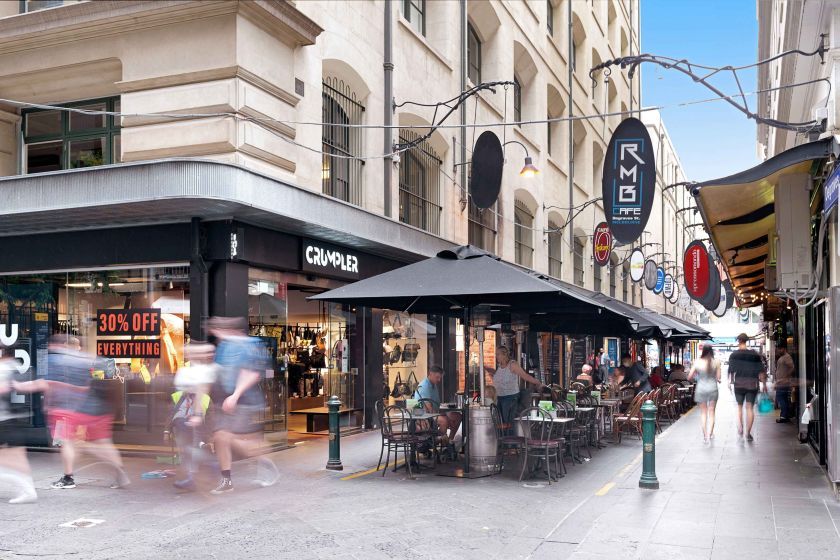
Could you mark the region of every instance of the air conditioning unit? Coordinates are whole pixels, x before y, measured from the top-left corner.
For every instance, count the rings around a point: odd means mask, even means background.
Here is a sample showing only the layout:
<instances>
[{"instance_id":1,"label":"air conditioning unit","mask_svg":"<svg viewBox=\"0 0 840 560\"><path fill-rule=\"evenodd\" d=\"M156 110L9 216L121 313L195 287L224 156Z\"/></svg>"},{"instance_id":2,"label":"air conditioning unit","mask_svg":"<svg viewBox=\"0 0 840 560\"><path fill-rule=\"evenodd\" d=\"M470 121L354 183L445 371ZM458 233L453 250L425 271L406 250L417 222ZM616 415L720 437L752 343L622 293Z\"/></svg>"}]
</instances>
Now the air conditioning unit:
<instances>
[{"instance_id":1,"label":"air conditioning unit","mask_svg":"<svg viewBox=\"0 0 840 560\"><path fill-rule=\"evenodd\" d=\"M769 291L773 292L779 290L778 283L776 264L765 264L764 277L764 288Z\"/></svg>"},{"instance_id":2,"label":"air conditioning unit","mask_svg":"<svg viewBox=\"0 0 840 560\"><path fill-rule=\"evenodd\" d=\"M810 288L812 278L812 270L810 232L810 220L809 197L812 178L806 172L781 176L775 188L775 213L777 242L776 265L778 288L789 290L795 289L802 290Z\"/></svg>"}]
</instances>

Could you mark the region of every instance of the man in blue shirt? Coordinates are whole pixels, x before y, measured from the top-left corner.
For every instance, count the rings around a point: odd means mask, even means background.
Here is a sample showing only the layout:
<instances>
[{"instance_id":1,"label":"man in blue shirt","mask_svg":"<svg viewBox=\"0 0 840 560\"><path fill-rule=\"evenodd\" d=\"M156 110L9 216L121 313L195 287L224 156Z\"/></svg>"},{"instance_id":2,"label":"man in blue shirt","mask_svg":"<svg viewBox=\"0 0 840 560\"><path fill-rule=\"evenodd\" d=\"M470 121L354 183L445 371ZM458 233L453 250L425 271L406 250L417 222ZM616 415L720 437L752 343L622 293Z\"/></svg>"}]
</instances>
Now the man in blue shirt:
<instances>
[{"instance_id":1,"label":"man in blue shirt","mask_svg":"<svg viewBox=\"0 0 840 560\"><path fill-rule=\"evenodd\" d=\"M430 366L426 379L420 382L414 394L414 398L419 399L427 399L432 402L426 402L425 406L428 412L436 411L440 405L440 385L443 378L444 370L438 366ZM449 412L445 415L436 417L441 434L448 434L449 440L453 441L461 422L461 414L457 412Z\"/></svg>"}]
</instances>

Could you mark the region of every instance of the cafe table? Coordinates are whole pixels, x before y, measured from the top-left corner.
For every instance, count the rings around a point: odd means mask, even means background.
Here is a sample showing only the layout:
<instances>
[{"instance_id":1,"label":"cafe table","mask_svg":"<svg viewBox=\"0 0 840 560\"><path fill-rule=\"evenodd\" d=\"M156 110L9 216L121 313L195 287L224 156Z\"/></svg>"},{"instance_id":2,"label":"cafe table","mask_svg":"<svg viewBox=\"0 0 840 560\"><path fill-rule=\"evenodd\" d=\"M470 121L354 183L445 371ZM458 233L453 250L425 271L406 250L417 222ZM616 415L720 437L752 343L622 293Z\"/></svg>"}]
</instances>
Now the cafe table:
<instances>
[{"instance_id":1,"label":"cafe table","mask_svg":"<svg viewBox=\"0 0 840 560\"><path fill-rule=\"evenodd\" d=\"M554 434L554 427L565 427L565 425L575 422L575 418L561 417L560 418L539 416L535 417L522 416L516 419L523 421L527 420L552 423L552 437ZM533 476L542 467L542 459L540 459L533 468L529 470L529 476ZM525 435L522 431L522 426L520 422L516 422L516 426L515 431L517 436L525 437ZM560 476L565 476L561 474Z\"/></svg>"},{"instance_id":2,"label":"cafe table","mask_svg":"<svg viewBox=\"0 0 840 560\"><path fill-rule=\"evenodd\" d=\"M446 414L446 412L431 412L424 410L418 413L406 410L411 414L400 417L409 424L408 429L409 433L416 433L416 423L423 420L432 421L438 417ZM417 460L416 449L412 447L411 454L411 459L412 467L416 467L418 471L425 467L419 464ZM402 465L396 468L401 468L406 465ZM395 417L400 419L399 415Z\"/></svg>"}]
</instances>

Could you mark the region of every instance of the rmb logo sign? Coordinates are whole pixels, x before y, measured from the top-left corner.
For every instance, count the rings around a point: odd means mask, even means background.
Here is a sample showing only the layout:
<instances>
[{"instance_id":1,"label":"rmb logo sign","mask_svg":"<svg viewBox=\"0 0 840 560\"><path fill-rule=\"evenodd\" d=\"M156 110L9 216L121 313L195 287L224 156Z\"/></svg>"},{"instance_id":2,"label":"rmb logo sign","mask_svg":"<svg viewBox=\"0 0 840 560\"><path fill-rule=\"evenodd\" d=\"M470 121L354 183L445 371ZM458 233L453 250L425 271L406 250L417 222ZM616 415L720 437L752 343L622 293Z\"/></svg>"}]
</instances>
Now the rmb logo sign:
<instances>
[{"instance_id":1,"label":"rmb logo sign","mask_svg":"<svg viewBox=\"0 0 840 560\"><path fill-rule=\"evenodd\" d=\"M608 264L612 248L612 236L607 222L602 222L596 226L593 237L593 255L596 266L605 266Z\"/></svg>"},{"instance_id":2,"label":"rmb logo sign","mask_svg":"<svg viewBox=\"0 0 840 560\"><path fill-rule=\"evenodd\" d=\"M631 243L640 237L648 220L652 208L655 185L655 161L652 143L645 126L639 119L629 118L621 122L611 138L604 161L602 185L602 195L604 203L604 209L609 226L615 240L622 244Z\"/></svg>"}]
</instances>

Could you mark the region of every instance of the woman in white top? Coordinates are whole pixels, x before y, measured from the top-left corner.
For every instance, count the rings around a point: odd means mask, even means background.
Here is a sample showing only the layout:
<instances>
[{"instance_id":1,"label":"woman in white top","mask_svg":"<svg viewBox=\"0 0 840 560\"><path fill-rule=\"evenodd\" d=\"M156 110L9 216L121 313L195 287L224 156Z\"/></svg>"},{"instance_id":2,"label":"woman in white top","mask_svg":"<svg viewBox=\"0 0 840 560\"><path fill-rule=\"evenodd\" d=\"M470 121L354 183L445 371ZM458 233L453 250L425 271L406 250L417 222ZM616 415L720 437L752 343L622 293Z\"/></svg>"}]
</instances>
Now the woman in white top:
<instances>
[{"instance_id":1,"label":"woman in white top","mask_svg":"<svg viewBox=\"0 0 840 560\"><path fill-rule=\"evenodd\" d=\"M537 386L540 390L546 386L523 370L515 361L511 360L510 352L507 347L501 346L496 349L497 368L485 368L491 374L497 397L497 404L503 423L508 424L512 423L515 408L519 398L519 380L522 379L531 384Z\"/></svg>"},{"instance_id":2,"label":"woman in white top","mask_svg":"<svg viewBox=\"0 0 840 560\"><path fill-rule=\"evenodd\" d=\"M700 358L694 362L688 376L689 382L697 375L697 383L694 397L701 410L701 425L705 443L708 443L713 434L715 423L715 410L718 397L718 385L721 379L720 363L714 359L714 351L712 345L706 344L703 349Z\"/></svg>"}]
</instances>

